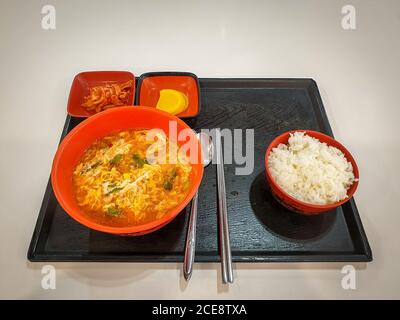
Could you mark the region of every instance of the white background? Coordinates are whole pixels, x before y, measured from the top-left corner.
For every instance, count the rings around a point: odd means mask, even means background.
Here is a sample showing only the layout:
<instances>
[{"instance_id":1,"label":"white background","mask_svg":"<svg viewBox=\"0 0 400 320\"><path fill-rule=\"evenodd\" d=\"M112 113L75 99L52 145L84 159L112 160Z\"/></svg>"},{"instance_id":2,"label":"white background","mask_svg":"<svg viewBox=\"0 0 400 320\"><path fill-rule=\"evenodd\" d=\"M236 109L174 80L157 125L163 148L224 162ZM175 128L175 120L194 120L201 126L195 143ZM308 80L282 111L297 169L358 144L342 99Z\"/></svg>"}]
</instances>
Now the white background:
<instances>
[{"instance_id":1,"label":"white background","mask_svg":"<svg viewBox=\"0 0 400 320\"><path fill-rule=\"evenodd\" d=\"M0 298L160 298L180 299L199 298L400 298L399 212L398 205L400 194L398 165L400 154L399 128L400 102L400 1L351 1L357 11L357 30L346 31L341 28L341 7L350 2L329 0L311 1L86 1L66 0L30 1L0 0L0 219ZM146 71L169 70L191 71L202 77L311 77L317 81L336 138L349 148L356 159L361 173L361 181L355 197L374 255L373 263L357 265L357 290L344 291L341 287L341 264L235 264L236 283L228 287L221 284L219 264L196 264L193 277L187 287L182 279L180 264L100 264L66 263L54 264L57 270L57 290L41 289L41 264L27 263L26 254L48 179L52 161L66 116L66 106L71 82L75 74L85 70L129 70L138 75ZM55 32L41 29L41 7L46 4L55 4L57 16Z\"/></svg>"}]
</instances>

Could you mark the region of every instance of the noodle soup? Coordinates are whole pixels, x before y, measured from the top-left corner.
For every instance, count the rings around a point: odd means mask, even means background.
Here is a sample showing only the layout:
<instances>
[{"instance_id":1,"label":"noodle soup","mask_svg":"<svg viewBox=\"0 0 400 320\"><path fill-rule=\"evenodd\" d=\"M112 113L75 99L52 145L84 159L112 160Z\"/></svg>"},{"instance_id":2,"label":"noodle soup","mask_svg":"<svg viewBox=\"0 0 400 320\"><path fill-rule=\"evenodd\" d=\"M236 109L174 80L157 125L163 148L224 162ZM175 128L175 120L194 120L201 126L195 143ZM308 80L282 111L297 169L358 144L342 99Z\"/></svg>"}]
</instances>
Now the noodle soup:
<instances>
[{"instance_id":1,"label":"noodle soup","mask_svg":"<svg viewBox=\"0 0 400 320\"><path fill-rule=\"evenodd\" d=\"M78 203L90 220L99 224L115 227L129 227L143 224L160 219L168 212L182 202L188 194L190 183L190 176L192 168L186 155L179 151L178 146L161 133L157 134L157 138L149 142L148 135L149 130L124 130L104 137L95 141L85 152L79 161L73 173L73 185L75 197ZM156 161L161 153L165 154L165 162Z\"/></svg>"}]
</instances>

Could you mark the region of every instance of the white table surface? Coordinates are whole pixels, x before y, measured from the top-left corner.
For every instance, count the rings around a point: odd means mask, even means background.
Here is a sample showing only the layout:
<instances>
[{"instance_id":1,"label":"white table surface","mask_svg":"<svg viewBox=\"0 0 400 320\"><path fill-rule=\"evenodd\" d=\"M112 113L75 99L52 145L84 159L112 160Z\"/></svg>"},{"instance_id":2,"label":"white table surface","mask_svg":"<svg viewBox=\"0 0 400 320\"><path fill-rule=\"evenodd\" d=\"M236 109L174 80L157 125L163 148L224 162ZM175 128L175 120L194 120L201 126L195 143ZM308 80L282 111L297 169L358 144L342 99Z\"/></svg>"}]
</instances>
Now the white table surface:
<instances>
[{"instance_id":1,"label":"white table surface","mask_svg":"<svg viewBox=\"0 0 400 320\"><path fill-rule=\"evenodd\" d=\"M400 100L400 1L390 1L352 0L357 16L356 30L344 30L341 26L341 9L348 1L167 1L95 1L57 0L30 1L0 0L0 143L1 147L0 166L0 298L63 298L198 299L341 298L400 298L400 254L399 170L400 146L399 136ZM41 263L28 263L26 254L48 179L52 161L66 116L66 106L71 82L75 74L85 70L130 70L137 75L149 71L167 70L190 71L201 77L310 77L316 80L335 136L349 148L357 160L361 174L361 181L355 197L374 255L374 262L366 264L357 264L356 290L344 290L341 286L343 264L235 264L235 284L228 286L221 284L219 264L196 264L193 276L187 287L183 281L180 264L54 263L57 274L56 290L44 290L41 286ZM56 30L50 31L41 29L41 7L46 4L56 5Z\"/></svg>"}]
</instances>

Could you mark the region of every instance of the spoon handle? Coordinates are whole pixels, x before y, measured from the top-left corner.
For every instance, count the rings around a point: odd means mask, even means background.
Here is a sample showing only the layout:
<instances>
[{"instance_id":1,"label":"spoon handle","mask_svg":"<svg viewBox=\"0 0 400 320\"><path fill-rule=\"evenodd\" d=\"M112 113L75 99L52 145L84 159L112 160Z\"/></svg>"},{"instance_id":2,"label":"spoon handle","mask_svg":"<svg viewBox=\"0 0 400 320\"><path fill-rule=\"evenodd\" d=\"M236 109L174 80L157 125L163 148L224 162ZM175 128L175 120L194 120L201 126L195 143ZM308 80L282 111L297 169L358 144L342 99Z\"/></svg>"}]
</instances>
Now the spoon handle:
<instances>
[{"instance_id":1,"label":"spoon handle","mask_svg":"<svg viewBox=\"0 0 400 320\"><path fill-rule=\"evenodd\" d=\"M185 280L188 281L190 280L192 274L195 252L196 231L197 215L198 192L197 191L192 201L190 212L188 228L185 246L184 262L183 267L183 271Z\"/></svg>"}]
</instances>

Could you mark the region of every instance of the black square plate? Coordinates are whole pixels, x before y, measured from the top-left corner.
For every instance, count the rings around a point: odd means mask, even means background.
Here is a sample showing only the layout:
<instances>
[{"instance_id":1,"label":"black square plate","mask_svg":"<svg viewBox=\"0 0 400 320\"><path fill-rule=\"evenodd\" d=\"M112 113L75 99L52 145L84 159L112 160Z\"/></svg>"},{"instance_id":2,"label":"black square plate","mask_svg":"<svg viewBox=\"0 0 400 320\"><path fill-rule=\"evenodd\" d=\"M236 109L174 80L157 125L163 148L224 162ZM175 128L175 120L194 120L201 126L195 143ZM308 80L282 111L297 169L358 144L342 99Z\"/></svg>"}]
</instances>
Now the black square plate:
<instances>
[{"instance_id":1,"label":"black square plate","mask_svg":"<svg viewBox=\"0 0 400 320\"><path fill-rule=\"evenodd\" d=\"M225 165L225 174L232 257L234 262L328 262L337 261L364 262L372 260L372 254L353 198L337 209L322 215L308 217L289 212L275 201L268 190L264 177L264 157L266 149L274 137L285 131L299 129L310 129L333 135L315 82L310 79L200 79L202 113L195 119L187 120L194 129L208 128L255 129L255 155L254 170L251 175L235 176L235 165ZM91 230L81 225L68 216L59 205L49 182L28 252L29 261L99 261L122 262L183 262L183 256L188 214L182 213L168 225L153 233L138 237L123 237L105 234ZM207 168L200 189L196 251L195 260L199 262L220 262L218 247L216 189L216 169L214 164ZM68 116L63 132L62 138L82 120Z\"/></svg>"}]
</instances>

